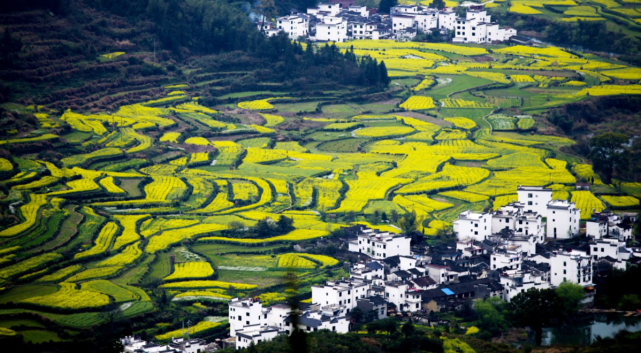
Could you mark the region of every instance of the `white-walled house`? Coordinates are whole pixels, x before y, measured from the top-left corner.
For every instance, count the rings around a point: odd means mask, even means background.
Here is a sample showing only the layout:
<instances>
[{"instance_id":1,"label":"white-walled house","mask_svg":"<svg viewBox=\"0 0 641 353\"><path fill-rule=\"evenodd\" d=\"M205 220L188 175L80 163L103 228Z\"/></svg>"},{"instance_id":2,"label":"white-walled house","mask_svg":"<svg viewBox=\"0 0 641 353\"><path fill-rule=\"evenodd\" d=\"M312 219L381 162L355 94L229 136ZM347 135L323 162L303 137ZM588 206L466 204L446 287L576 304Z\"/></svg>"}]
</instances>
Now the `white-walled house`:
<instances>
[{"instance_id":1,"label":"white-walled house","mask_svg":"<svg viewBox=\"0 0 641 353\"><path fill-rule=\"evenodd\" d=\"M607 258L611 261L614 268L621 270L625 270L627 261L630 257L630 252L625 247L625 242L615 237L606 237L589 243L590 249L590 254L595 261L600 259Z\"/></svg>"},{"instance_id":2,"label":"white-walled house","mask_svg":"<svg viewBox=\"0 0 641 353\"><path fill-rule=\"evenodd\" d=\"M440 16L438 10L414 5L398 5L390 9L390 14L392 21L392 29L393 33L397 34L397 37L412 29L423 32L426 32L432 29L439 28L439 20Z\"/></svg>"},{"instance_id":3,"label":"white-walled house","mask_svg":"<svg viewBox=\"0 0 641 353\"><path fill-rule=\"evenodd\" d=\"M531 186L518 186L517 188L518 202L524 205L524 211L529 212L534 212L547 218L547 204L552 201L552 190L547 188Z\"/></svg>"},{"instance_id":4,"label":"white-walled house","mask_svg":"<svg viewBox=\"0 0 641 353\"><path fill-rule=\"evenodd\" d=\"M325 17L322 22L316 24L316 31L314 39L317 41L324 41L343 42L348 39L347 33L348 29L348 22L339 17Z\"/></svg>"},{"instance_id":5,"label":"white-walled house","mask_svg":"<svg viewBox=\"0 0 641 353\"><path fill-rule=\"evenodd\" d=\"M443 9L438 12L438 28L442 30L454 30L456 25L456 18L457 18L456 14L453 10L449 9Z\"/></svg>"},{"instance_id":6,"label":"white-walled house","mask_svg":"<svg viewBox=\"0 0 641 353\"><path fill-rule=\"evenodd\" d=\"M312 15L318 16L320 14L325 14L331 16L335 16L339 14L341 10L342 6L340 3L320 3L314 8L307 8L307 14Z\"/></svg>"},{"instance_id":7,"label":"white-walled house","mask_svg":"<svg viewBox=\"0 0 641 353\"><path fill-rule=\"evenodd\" d=\"M419 291L410 290L410 286L408 283L398 282L385 283L385 299L390 303L395 304L399 312L415 312L421 310L421 295Z\"/></svg>"},{"instance_id":8,"label":"white-walled house","mask_svg":"<svg viewBox=\"0 0 641 353\"><path fill-rule=\"evenodd\" d=\"M379 296L371 296L357 300L357 305L363 312L367 313L371 311L375 312L377 316L377 319L383 319L387 317L387 301L383 297Z\"/></svg>"},{"instance_id":9,"label":"white-walled house","mask_svg":"<svg viewBox=\"0 0 641 353\"><path fill-rule=\"evenodd\" d=\"M352 252L356 245L358 246L358 252L369 256L374 259L383 259L395 256L407 256L411 255L411 238L407 236L386 232L380 233L376 233L370 229L364 231L357 236L357 244L349 247Z\"/></svg>"},{"instance_id":10,"label":"white-walled house","mask_svg":"<svg viewBox=\"0 0 641 353\"><path fill-rule=\"evenodd\" d=\"M264 310L260 301L261 300L254 300L253 298L241 300L237 298L233 298L228 302L229 309L230 336L233 337L236 335L236 331L246 326L262 325L266 323L267 319L267 314Z\"/></svg>"},{"instance_id":11,"label":"white-walled house","mask_svg":"<svg viewBox=\"0 0 641 353\"><path fill-rule=\"evenodd\" d=\"M633 230L631 222L623 222L626 220L621 218L619 215L608 212L602 212L598 213L593 213L590 220L586 221L586 236L592 237L597 240L607 236L611 237L615 237L624 242L632 239L633 235Z\"/></svg>"},{"instance_id":12,"label":"white-walled house","mask_svg":"<svg viewBox=\"0 0 641 353\"><path fill-rule=\"evenodd\" d=\"M603 218L594 218L590 220L586 221L586 236L592 237L595 239L600 239L607 236L609 228L609 221L607 217Z\"/></svg>"},{"instance_id":13,"label":"white-walled house","mask_svg":"<svg viewBox=\"0 0 641 353\"><path fill-rule=\"evenodd\" d=\"M267 314L266 321L266 325L277 328L281 330L286 329L285 325L285 319L291 314L292 310L290 306L283 304L277 304L269 307Z\"/></svg>"},{"instance_id":14,"label":"white-walled house","mask_svg":"<svg viewBox=\"0 0 641 353\"><path fill-rule=\"evenodd\" d=\"M532 288L535 288L541 290L550 288L549 278L547 278L548 273L544 273L540 271L511 270L502 272L500 276L500 282L504 287L504 291L502 299L508 302L517 295L526 291Z\"/></svg>"},{"instance_id":15,"label":"white-walled house","mask_svg":"<svg viewBox=\"0 0 641 353\"><path fill-rule=\"evenodd\" d=\"M434 280L438 284L448 283L448 276L449 266L440 265L434 264L425 264L425 268L429 277Z\"/></svg>"},{"instance_id":16,"label":"white-walled house","mask_svg":"<svg viewBox=\"0 0 641 353\"><path fill-rule=\"evenodd\" d=\"M356 300L360 298L364 298L368 296L368 292L371 286L368 282L356 280L329 281L324 285L312 286L312 303L322 306L343 305L347 307L348 312L356 306Z\"/></svg>"},{"instance_id":17,"label":"white-walled house","mask_svg":"<svg viewBox=\"0 0 641 353\"><path fill-rule=\"evenodd\" d=\"M546 235L548 239L568 239L573 237L578 234L580 230L579 226L580 222L580 209L577 209L574 203L563 200L555 200L547 203L547 233Z\"/></svg>"},{"instance_id":18,"label":"white-walled house","mask_svg":"<svg viewBox=\"0 0 641 353\"><path fill-rule=\"evenodd\" d=\"M468 10L465 18L457 18L454 30L455 34L453 42L458 43L490 43L498 41L505 41L517 34L516 30L509 28L501 28L495 23L491 23L491 16L484 10Z\"/></svg>"},{"instance_id":19,"label":"white-walled house","mask_svg":"<svg viewBox=\"0 0 641 353\"><path fill-rule=\"evenodd\" d=\"M138 337L132 336L124 336L126 337L120 339L122 344L123 344L125 350L123 351L128 352L133 352L140 349L148 343Z\"/></svg>"},{"instance_id":20,"label":"white-walled house","mask_svg":"<svg viewBox=\"0 0 641 353\"><path fill-rule=\"evenodd\" d=\"M286 334L287 332L274 327L265 326L259 325L250 325L252 326L247 326L241 329L237 330L236 335L236 349L243 349L248 347L252 344L258 344L258 343L270 341L276 337L280 334Z\"/></svg>"},{"instance_id":21,"label":"white-walled house","mask_svg":"<svg viewBox=\"0 0 641 353\"><path fill-rule=\"evenodd\" d=\"M453 223L453 230L457 235L457 240L464 240L471 239L479 241L486 240L492 233L492 215L489 213L476 213L469 210L460 213L458 218Z\"/></svg>"},{"instance_id":22,"label":"white-walled house","mask_svg":"<svg viewBox=\"0 0 641 353\"><path fill-rule=\"evenodd\" d=\"M421 11L421 7L417 5L396 5L398 6L391 7L390 10L390 16L395 15L411 15L419 13Z\"/></svg>"},{"instance_id":23,"label":"white-walled house","mask_svg":"<svg viewBox=\"0 0 641 353\"><path fill-rule=\"evenodd\" d=\"M414 18L414 16L400 15L391 15L392 21L392 33L396 34L400 33L403 29L416 28Z\"/></svg>"},{"instance_id":24,"label":"white-walled house","mask_svg":"<svg viewBox=\"0 0 641 353\"><path fill-rule=\"evenodd\" d=\"M369 18L369 11L366 6L364 6L352 5L347 8L347 11L358 13L361 16L365 18Z\"/></svg>"},{"instance_id":25,"label":"white-walled house","mask_svg":"<svg viewBox=\"0 0 641 353\"><path fill-rule=\"evenodd\" d=\"M523 260L521 248L519 247L500 247L495 249L494 253L490 254L490 270L521 270L521 265Z\"/></svg>"},{"instance_id":26,"label":"white-walled house","mask_svg":"<svg viewBox=\"0 0 641 353\"><path fill-rule=\"evenodd\" d=\"M346 316L341 316L338 312L320 309L321 310L312 310L306 311L297 318L297 329L309 332L314 332L325 329L333 332L342 333L348 333L349 331L350 323ZM292 331L293 325L291 316L286 321L286 323L290 334Z\"/></svg>"},{"instance_id":27,"label":"white-walled house","mask_svg":"<svg viewBox=\"0 0 641 353\"><path fill-rule=\"evenodd\" d=\"M289 37L293 39L297 39L300 37L306 37L309 33L309 17L304 14L295 14L293 15L285 16L277 18L277 30L287 33Z\"/></svg>"},{"instance_id":28,"label":"white-walled house","mask_svg":"<svg viewBox=\"0 0 641 353\"><path fill-rule=\"evenodd\" d=\"M291 334L294 328L292 324L292 309L289 305L279 304L263 308L260 300L232 298L229 303L230 336L236 338L236 349L245 348L252 344L268 341L281 334ZM299 318L297 328L306 331L317 331L321 329L326 329L341 333L347 333L349 329L349 321L345 315L349 310L347 305L313 305L306 309L298 312ZM367 295L367 288L363 288L363 292Z\"/></svg>"},{"instance_id":29,"label":"white-walled house","mask_svg":"<svg viewBox=\"0 0 641 353\"><path fill-rule=\"evenodd\" d=\"M583 253L575 252L567 252L563 251L555 254L551 254L549 261L551 271L550 278L550 282L553 287L557 287L564 281L575 283L585 287L593 285L592 281L593 267L592 257Z\"/></svg>"},{"instance_id":30,"label":"white-walled house","mask_svg":"<svg viewBox=\"0 0 641 353\"><path fill-rule=\"evenodd\" d=\"M383 265L374 261L364 263L363 262L354 264L350 270L350 277L356 279L372 281L375 283L383 280L385 276L384 267Z\"/></svg>"},{"instance_id":31,"label":"white-walled house","mask_svg":"<svg viewBox=\"0 0 641 353\"><path fill-rule=\"evenodd\" d=\"M414 16L414 20L416 25L415 28L424 33L429 31L429 30L438 28L438 21L439 17L438 15L438 11L434 9L429 9L429 11L424 11Z\"/></svg>"}]
</instances>

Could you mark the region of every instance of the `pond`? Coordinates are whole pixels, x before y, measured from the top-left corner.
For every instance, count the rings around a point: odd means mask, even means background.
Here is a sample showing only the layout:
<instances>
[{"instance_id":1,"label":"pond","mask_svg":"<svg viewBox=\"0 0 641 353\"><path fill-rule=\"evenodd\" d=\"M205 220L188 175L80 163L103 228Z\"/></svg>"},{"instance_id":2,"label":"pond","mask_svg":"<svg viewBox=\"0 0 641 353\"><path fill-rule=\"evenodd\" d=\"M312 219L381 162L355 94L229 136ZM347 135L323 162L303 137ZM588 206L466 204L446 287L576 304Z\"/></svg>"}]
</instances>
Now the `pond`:
<instances>
[{"instance_id":1,"label":"pond","mask_svg":"<svg viewBox=\"0 0 641 353\"><path fill-rule=\"evenodd\" d=\"M594 314L593 316L589 316L575 324L565 327L543 328L542 345L546 346L553 345L587 345L593 342L598 335L604 338L613 336L619 331L624 329L632 332L641 330L641 316L633 317L625 317L619 314Z\"/></svg>"}]
</instances>

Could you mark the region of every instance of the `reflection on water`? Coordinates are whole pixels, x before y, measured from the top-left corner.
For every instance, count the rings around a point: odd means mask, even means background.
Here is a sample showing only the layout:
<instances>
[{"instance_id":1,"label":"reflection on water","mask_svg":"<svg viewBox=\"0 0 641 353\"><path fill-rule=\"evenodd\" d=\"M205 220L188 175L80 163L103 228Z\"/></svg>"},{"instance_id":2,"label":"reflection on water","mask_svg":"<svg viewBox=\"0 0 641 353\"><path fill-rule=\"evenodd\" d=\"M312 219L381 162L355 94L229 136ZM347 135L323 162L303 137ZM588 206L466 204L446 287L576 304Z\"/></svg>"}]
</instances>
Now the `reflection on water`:
<instances>
[{"instance_id":1,"label":"reflection on water","mask_svg":"<svg viewBox=\"0 0 641 353\"><path fill-rule=\"evenodd\" d=\"M548 346L553 344L568 345L587 345L591 343L599 336L604 338L611 337L619 331L624 329L630 331L637 331L641 330L641 317L625 317L619 314L596 314L574 324L561 327L543 328L543 336L542 345Z\"/></svg>"}]
</instances>

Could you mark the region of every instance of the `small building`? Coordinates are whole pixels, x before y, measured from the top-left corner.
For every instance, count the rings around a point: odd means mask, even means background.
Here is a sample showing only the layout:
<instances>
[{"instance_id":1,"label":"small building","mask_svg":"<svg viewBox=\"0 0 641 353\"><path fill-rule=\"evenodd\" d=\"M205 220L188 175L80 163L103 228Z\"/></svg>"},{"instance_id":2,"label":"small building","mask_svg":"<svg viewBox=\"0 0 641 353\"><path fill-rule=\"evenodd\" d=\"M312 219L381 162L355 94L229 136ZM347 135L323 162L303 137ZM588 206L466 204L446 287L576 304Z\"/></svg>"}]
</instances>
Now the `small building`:
<instances>
[{"instance_id":1,"label":"small building","mask_svg":"<svg viewBox=\"0 0 641 353\"><path fill-rule=\"evenodd\" d=\"M260 325L250 325L236 331L236 349L243 349L248 347L252 344L258 344L258 343L270 341L276 337L280 334L287 334L287 332L275 327L266 326Z\"/></svg>"},{"instance_id":2,"label":"small building","mask_svg":"<svg viewBox=\"0 0 641 353\"><path fill-rule=\"evenodd\" d=\"M383 319L387 317L387 301L383 297L376 295L374 296L370 296L365 298L361 298L357 300L357 306L365 313L366 317L370 311L376 314L375 319Z\"/></svg>"}]
</instances>

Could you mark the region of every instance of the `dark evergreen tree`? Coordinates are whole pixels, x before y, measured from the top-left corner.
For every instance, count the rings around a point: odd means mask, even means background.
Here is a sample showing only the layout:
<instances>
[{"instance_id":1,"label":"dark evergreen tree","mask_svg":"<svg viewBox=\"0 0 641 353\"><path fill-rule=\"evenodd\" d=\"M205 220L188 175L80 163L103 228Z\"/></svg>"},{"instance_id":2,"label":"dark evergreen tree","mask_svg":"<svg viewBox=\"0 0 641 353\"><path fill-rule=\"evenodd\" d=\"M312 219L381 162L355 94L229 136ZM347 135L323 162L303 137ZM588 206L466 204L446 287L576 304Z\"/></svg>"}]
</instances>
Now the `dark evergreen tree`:
<instances>
[{"instance_id":1,"label":"dark evergreen tree","mask_svg":"<svg viewBox=\"0 0 641 353\"><path fill-rule=\"evenodd\" d=\"M389 14L390 12L390 8L396 6L398 2L397 0L381 0L379 4L379 12Z\"/></svg>"},{"instance_id":2,"label":"dark evergreen tree","mask_svg":"<svg viewBox=\"0 0 641 353\"><path fill-rule=\"evenodd\" d=\"M445 7L445 3L444 0L434 0L430 3L429 8L443 9Z\"/></svg>"},{"instance_id":3,"label":"dark evergreen tree","mask_svg":"<svg viewBox=\"0 0 641 353\"><path fill-rule=\"evenodd\" d=\"M379 65L379 72L380 78L379 80L382 85L387 86L391 81L391 79L389 78L387 69L385 64L383 60Z\"/></svg>"}]
</instances>

